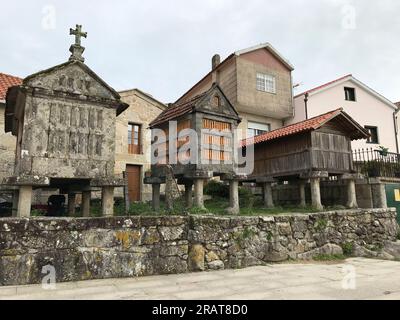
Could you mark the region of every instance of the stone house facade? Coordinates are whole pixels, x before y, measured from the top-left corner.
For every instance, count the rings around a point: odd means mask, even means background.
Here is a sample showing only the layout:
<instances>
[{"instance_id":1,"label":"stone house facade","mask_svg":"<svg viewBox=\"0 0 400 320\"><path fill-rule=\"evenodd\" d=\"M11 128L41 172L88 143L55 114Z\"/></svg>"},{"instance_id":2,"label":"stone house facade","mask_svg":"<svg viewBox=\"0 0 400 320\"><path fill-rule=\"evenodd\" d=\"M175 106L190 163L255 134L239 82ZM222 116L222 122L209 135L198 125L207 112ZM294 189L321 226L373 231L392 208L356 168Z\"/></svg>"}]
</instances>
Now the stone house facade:
<instances>
[{"instance_id":1,"label":"stone house facade","mask_svg":"<svg viewBox=\"0 0 400 320\"><path fill-rule=\"evenodd\" d=\"M244 138L280 128L284 125L284 121L293 117L293 96L292 75L293 67L277 50L267 43L231 53L224 61L220 62L220 55L215 55L212 59L212 70L176 101L180 103L186 101L206 91L215 83L219 85L242 119L238 129L242 130Z\"/></svg>"},{"instance_id":2,"label":"stone house facade","mask_svg":"<svg viewBox=\"0 0 400 320\"><path fill-rule=\"evenodd\" d=\"M148 124L157 117L167 106L148 94L138 89L133 89L120 92L121 98L125 103L129 104L129 108L117 118L116 127L116 136L115 173L122 176L125 171L128 184L128 192L129 200L134 202L139 201L147 201L151 200L152 191L150 186L143 183L145 172L151 169L151 131ZM123 192L122 188L117 188L114 196L123 197Z\"/></svg>"},{"instance_id":3,"label":"stone house facade","mask_svg":"<svg viewBox=\"0 0 400 320\"><path fill-rule=\"evenodd\" d=\"M327 112L333 108L342 107L346 113L347 113L370 132L371 136L369 139L353 141L352 146L353 150L374 148L375 150L381 146L387 148L392 152L399 153L398 140L397 134L398 128L397 120L398 114L398 107L388 99L384 97L350 74L299 94L294 97L294 103L295 113L293 118L286 123L290 124L305 120ZM307 94L307 101L305 101Z\"/></svg>"}]
</instances>

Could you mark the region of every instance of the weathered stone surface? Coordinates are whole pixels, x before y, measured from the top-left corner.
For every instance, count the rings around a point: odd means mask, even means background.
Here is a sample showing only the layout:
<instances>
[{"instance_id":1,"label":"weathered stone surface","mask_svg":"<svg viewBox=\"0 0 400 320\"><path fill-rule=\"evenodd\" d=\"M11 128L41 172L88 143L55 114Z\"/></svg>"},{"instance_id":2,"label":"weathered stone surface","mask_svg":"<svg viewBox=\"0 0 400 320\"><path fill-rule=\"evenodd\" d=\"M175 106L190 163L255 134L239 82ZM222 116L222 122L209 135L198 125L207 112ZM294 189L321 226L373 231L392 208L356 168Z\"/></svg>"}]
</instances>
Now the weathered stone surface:
<instances>
[{"instance_id":1,"label":"weathered stone surface","mask_svg":"<svg viewBox=\"0 0 400 320\"><path fill-rule=\"evenodd\" d=\"M208 263L208 268L211 270L221 270L225 268L224 263L220 260L216 260Z\"/></svg>"},{"instance_id":2,"label":"weathered stone surface","mask_svg":"<svg viewBox=\"0 0 400 320\"><path fill-rule=\"evenodd\" d=\"M64 281L120 277L127 277L192 271L215 270L226 268L240 268L291 259L310 259L320 254L332 255L344 253L341 246L348 243L352 244L355 256L391 259L400 258L400 242L396 242L399 227L396 221L396 213L391 209L367 209L313 214L266 217L223 217L203 216L175 217L171 216L155 217L67 218L38 218L22 219L8 218L0 219L0 284L5 285L40 283L43 276L42 268L46 266L55 266L57 281Z\"/></svg>"},{"instance_id":3,"label":"weathered stone surface","mask_svg":"<svg viewBox=\"0 0 400 320\"><path fill-rule=\"evenodd\" d=\"M189 253L189 269L193 271L203 271L205 268L205 248L200 244L195 244L191 246Z\"/></svg>"}]
</instances>

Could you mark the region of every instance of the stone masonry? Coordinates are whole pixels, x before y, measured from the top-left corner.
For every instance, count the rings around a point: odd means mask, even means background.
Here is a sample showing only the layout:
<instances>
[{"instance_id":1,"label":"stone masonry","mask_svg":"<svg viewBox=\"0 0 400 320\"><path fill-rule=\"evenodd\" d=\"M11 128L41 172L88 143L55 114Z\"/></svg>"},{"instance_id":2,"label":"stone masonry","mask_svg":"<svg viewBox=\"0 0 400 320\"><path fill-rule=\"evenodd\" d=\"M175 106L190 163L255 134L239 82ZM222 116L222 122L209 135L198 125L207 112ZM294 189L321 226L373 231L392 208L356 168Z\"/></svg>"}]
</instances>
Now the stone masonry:
<instances>
[{"instance_id":1,"label":"stone masonry","mask_svg":"<svg viewBox=\"0 0 400 320\"><path fill-rule=\"evenodd\" d=\"M367 255L371 250L361 248L381 247L396 240L399 230L394 209L371 209L369 210L352 210L311 214L251 217L235 217L195 216L179 217L169 216L80 218L30 218L22 219L6 218L0 219L0 285L10 285L40 283L43 276L42 267L49 265L55 266L57 282L94 279L126 277L179 273L229 268L240 268L293 259L309 259L320 254L341 254L343 245L349 243L354 247L356 254ZM382 257L394 259L392 255L386 255Z\"/></svg>"}]
</instances>

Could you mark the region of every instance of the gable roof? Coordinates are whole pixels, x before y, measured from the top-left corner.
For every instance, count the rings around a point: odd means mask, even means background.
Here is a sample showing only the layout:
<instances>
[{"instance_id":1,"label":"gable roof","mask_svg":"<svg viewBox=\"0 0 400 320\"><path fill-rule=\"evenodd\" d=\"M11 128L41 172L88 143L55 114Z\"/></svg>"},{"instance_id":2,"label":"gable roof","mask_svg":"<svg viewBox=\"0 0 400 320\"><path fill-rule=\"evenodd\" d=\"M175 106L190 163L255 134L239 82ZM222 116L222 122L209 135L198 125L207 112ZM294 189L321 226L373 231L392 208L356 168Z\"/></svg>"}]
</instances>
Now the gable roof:
<instances>
[{"instance_id":1,"label":"gable roof","mask_svg":"<svg viewBox=\"0 0 400 320\"><path fill-rule=\"evenodd\" d=\"M180 103L176 103L171 105L165 110L160 114L159 114L157 118L152 121L149 126L152 127L171 120L176 119L184 115L195 111L197 104L205 97L211 92L216 89L221 93L232 109L235 113L238 120L240 120L238 113L235 109L230 103L221 89L215 82L210 89L198 95L187 101Z\"/></svg>"},{"instance_id":2,"label":"gable roof","mask_svg":"<svg viewBox=\"0 0 400 320\"><path fill-rule=\"evenodd\" d=\"M117 91L116 91L111 87L100 77L84 63L77 60L69 60L69 61L35 73L31 75L30 75L24 79L23 84L27 84L28 82L34 78L43 74L49 73L55 70L61 69L70 65L76 64L80 67L91 76L108 90L109 90L114 97L115 99L119 100L120 96Z\"/></svg>"},{"instance_id":3,"label":"gable roof","mask_svg":"<svg viewBox=\"0 0 400 320\"><path fill-rule=\"evenodd\" d=\"M397 106L392 102L359 80L355 78L351 73L347 75L339 78L319 86L303 92L303 93L295 95L293 99L303 96L307 93L311 96L318 93L336 86L342 83L349 81L353 82L356 85L360 87L372 95L376 98L390 107L395 110L397 110Z\"/></svg>"},{"instance_id":4,"label":"gable roof","mask_svg":"<svg viewBox=\"0 0 400 320\"><path fill-rule=\"evenodd\" d=\"M241 141L241 146L243 147L248 145L257 144L268 141L289 136L304 132L316 130L323 126L326 122L330 121L339 116L343 116L345 120L346 120L356 128L356 130L352 136L350 137L352 140L361 139L369 137L368 132L346 113L345 113L341 107L337 109L301 122L296 123L285 127L262 134L253 138L245 139Z\"/></svg>"},{"instance_id":5,"label":"gable roof","mask_svg":"<svg viewBox=\"0 0 400 320\"><path fill-rule=\"evenodd\" d=\"M5 102L5 100L8 88L10 88L10 87L22 84L23 80L23 79L18 77L2 73L0 73L0 102Z\"/></svg>"},{"instance_id":6,"label":"gable roof","mask_svg":"<svg viewBox=\"0 0 400 320\"><path fill-rule=\"evenodd\" d=\"M219 64L218 64L216 68L210 71L202 78L188 90L180 97L175 101L178 102L188 93L192 90L209 76L211 75L211 73L219 69L229 61L233 58L251 52L261 49L266 49L270 52L292 72L294 70L294 66L286 59L269 43L265 43L261 44L244 49L235 52L231 54L226 58Z\"/></svg>"},{"instance_id":7,"label":"gable roof","mask_svg":"<svg viewBox=\"0 0 400 320\"><path fill-rule=\"evenodd\" d=\"M152 95L137 88L133 88L135 89L130 89L119 91L119 95L120 94L122 98L126 95L132 93L145 100L149 100L154 103L155 106L162 110L165 110L167 107L167 105L153 97Z\"/></svg>"}]
</instances>

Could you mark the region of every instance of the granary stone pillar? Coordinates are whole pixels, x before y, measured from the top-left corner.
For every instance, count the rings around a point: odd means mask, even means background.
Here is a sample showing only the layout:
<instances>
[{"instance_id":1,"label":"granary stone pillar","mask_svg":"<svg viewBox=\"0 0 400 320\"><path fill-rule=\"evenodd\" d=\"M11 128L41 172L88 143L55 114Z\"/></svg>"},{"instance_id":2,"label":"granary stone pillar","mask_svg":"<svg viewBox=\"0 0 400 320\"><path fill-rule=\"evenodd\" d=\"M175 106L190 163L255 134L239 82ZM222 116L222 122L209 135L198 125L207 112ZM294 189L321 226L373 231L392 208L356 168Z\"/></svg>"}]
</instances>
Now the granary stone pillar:
<instances>
[{"instance_id":1,"label":"granary stone pillar","mask_svg":"<svg viewBox=\"0 0 400 320\"><path fill-rule=\"evenodd\" d=\"M19 188L18 205L18 209L17 216L21 218L24 217L29 217L31 212L32 194L32 186L20 186Z\"/></svg>"},{"instance_id":2,"label":"granary stone pillar","mask_svg":"<svg viewBox=\"0 0 400 320\"><path fill-rule=\"evenodd\" d=\"M356 195L355 180L353 179L349 179L347 182L347 201L346 206L349 208L358 208L357 200Z\"/></svg>"},{"instance_id":3,"label":"granary stone pillar","mask_svg":"<svg viewBox=\"0 0 400 320\"><path fill-rule=\"evenodd\" d=\"M102 215L105 216L113 216L114 212L114 187L110 186L106 186L102 187Z\"/></svg>"},{"instance_id":4,"label":"granary stone pillar","mask_svg":"<svg viewBox=\"0 0 400 320\"><path fill-rule=\"evenodd\" d=\"M229 183L230 196L229 203L229 208L227 209L228 213L236 215L240 213L239 198L239 182L236 180L230 180Z\"/></svg>"},{"instance_id":5,"label":"granary stone pillar","mask_svg":"<svg viewBox=\"0 0 400 320\"><path fill-rule=\"evenodd\" d=\"M193 205L193 183L191 182L186 182L185 185L185 204L187 208L191 208Z\"/></svg>"},{"instance_id":6,"label":"granary stone pillar","mask_svg":"<svg viewBox=\"0 0 400 320\"><path fill-rule=\"evenodd\" d=\"M202 209L205 208L204 205L204 198L203 193L204 179L200 178L196 178L198 179L194 179L194 206Z\"/></svg>"},{"instance_id":7,"label":"granary stone pillar","mask_svg":"<svg viewBox=\"0 0 400 320\"><path fill-rule=\"evenodd\" d=\"M73 216L75 215L76 201L76 194L74 193L68 193L68 216Z\"/></svg>"},{"instance_id":8,"label":"granary stone pillar","mask_svg":"<svg viewBox=\"0 0 400 320\"><path fill-rule=\"evenodd\" d=\"M154 183L150 186L152 186L152 207L154 211L159 211L160 209L160 184L158 183Z\"/></svg>"},{"instance_id":9,"label":"granary stone pillar","mask_svg":"<svg viewBox=\"0 0 400 320\"><path fill-rule=\"evenodd\" d=\"M356 190L355 181L358 177L358 175L356 174L345 174L340 177L340 178L346 182L347 193L346 206L347 207L352 209L353 208L358 208L358 206L356 194Z\"/></svg>"},{"instance_id":10,"label":"granary stone pillar","mask_svg":"<svg viewBox=\"0 0 400 320\"><path fill-rule=\"evenodd\" d=\"M323 210L323 207L321 201L320 182L320 178L318 177L312 177L310 180L311 191L311 195L312 207L318 210Z\"/></svg>"},{"instance_id":11,"label":"granary stone pillar","mask_svg":"<svg viewBox=\"0 0 400 320\"><path fill-rule=\"evenodd\" d=\"M274 204L272 190L272 182L264 182L263 185L263 192L264 204L265 208L274 208Z\"/></svg>"},{"instance_id":12,"label":"granary stone pillar","mask_svg":"<svg viewBox=\"0 0 400 320\"><path fill-rule=\"evenodd\" d=\"M82 200L81 211L83 217L89 217L90 215L90 207L91 195L91 191L84 191L82 194Z\"/></svg>"},{"instance_id":13,"label":"granary stone pillar","mask_svg":"<svg viewBox=\"0 0 400 320\"><path fill-rule=\"evenodd\" d=\"M302 179L299 183L300 202L299 206L303 208L306 207L306 191L305 193L306 182L303 180Z\"/></svg>"},{"instance_id":14,"label":"granary stone pillar","mask_svg":"<svg viewBox=\"0 0 400 320\"><path fill-rule=\"evenodd\" d=\"M12 201L12 217L17 217L18 207L19 196L19 192L20 191L16 190L13 192Z\"/></svg>"}]
</instances>

